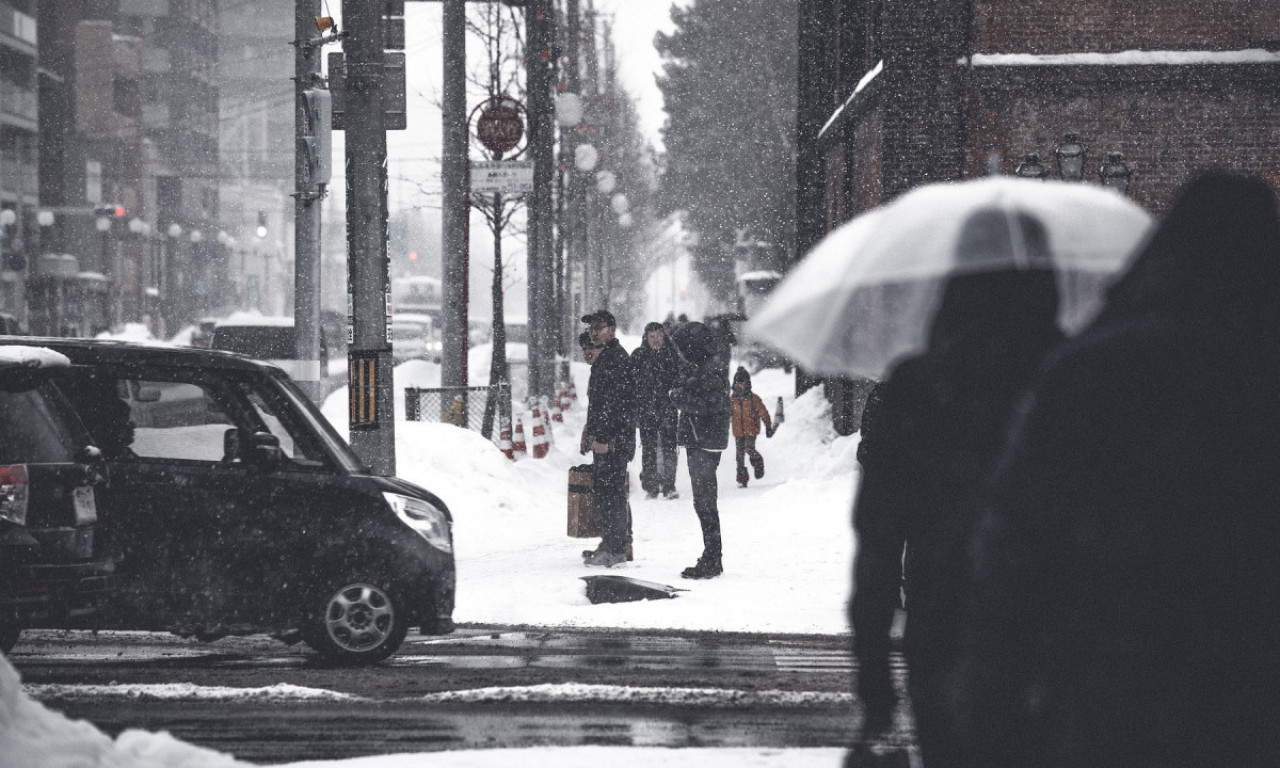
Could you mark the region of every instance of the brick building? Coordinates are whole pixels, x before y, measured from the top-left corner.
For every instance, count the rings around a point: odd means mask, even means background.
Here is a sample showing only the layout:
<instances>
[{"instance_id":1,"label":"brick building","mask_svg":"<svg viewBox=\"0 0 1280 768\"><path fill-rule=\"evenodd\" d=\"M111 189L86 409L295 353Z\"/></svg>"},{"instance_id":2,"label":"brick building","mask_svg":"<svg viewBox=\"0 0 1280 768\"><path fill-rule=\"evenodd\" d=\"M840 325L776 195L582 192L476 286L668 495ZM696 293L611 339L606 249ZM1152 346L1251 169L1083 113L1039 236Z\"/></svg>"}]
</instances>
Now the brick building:
<instances>
[{"instance_id":1,"label":"brick building","mask_svg":"<svg viewBox=\"0 0 1280 768\"><path fill-rule=\"evenodd\" d=\"M1150 0L893 0L815 0L800 4L800 35L796 253L801 256L832 227L921 183L980 176L994 169L1010 174L1027 153L1036 152L1053 171L1053 153L1067 132L1076 132L1086 148L1086 181L1094 181L1107 152L1119 151L1134 174L1128 195L1157 214L1191 173L1212 165L1260 174L1280 189L1280 0L1204 0L1195 4Z\"/></svg>"},{"instance_id":2,"label":"brick building","mask_svg":"<svg viewBox=\"0 0 1280 768\"><path fill-rule=\"evenodd\" d=\"M801 198L811 231L801 237L801 254L823 230L921 183L982 175L993 165L1008 173L1027 152L1038 152L1047 162L1067 131L1076 131L1088 149L1087 163L1093 179L1107 151L1120 151L1135 174L1130 196L1153 211L1161 210L1190 172L1213 164L1259 173L1280 187L1280 0L1210 0L1192 5L1151 0L1093 0L1068 4L1044 0L819 0L801 5L800 141L803 167L800 173Z\"/></svg>"}]
</instances>

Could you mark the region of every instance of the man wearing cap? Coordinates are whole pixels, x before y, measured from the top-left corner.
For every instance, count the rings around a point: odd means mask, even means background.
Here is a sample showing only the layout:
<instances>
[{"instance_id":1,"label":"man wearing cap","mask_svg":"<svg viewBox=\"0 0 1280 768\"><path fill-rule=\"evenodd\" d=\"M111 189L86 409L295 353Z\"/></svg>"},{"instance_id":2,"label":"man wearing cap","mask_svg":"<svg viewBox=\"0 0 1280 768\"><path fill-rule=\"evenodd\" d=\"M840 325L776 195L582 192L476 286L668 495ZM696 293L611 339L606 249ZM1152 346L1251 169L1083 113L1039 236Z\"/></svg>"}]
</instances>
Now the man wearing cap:
<instances>
[{"instance_id":1,"label":"man wearing cap","mask_svg":"<svg viewBox=\"0 0 1280 768\"><path fill-rule=\"evenodd\" d=\"M606 309L583 316L593 343L601 348L591 370L588 387L588 412L586 428L594 458L593 490L605 530L599 549L584 555L584 564L610 567L626 561L631 535L627 512L626 487L627 465L634 455L636 434L634 376L630 358L616 338L616 320Z\"/></svg>"}]
</instances>

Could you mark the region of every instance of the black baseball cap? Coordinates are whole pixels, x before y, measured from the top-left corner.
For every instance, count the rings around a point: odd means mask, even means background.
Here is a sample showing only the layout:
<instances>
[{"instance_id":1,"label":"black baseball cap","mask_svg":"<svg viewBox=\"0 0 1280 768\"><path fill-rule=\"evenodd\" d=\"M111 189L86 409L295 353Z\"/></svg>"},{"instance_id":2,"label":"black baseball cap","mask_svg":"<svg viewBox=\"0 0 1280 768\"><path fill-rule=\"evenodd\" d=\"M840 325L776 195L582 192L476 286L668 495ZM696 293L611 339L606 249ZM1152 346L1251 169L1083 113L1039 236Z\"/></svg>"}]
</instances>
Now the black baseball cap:
<instances>
[{"instance_id":1,"label":"black baseball cap","mask_svg":"<svg viewBox=\"0 0 1280 768\"><path fill-rule=\"evenodd\" d=\"M606 310L600 309L590 314L582 316L581 321L588 324L595 322L601 322L610 327L616 327L616 322L614 316Z\"/></svg>"}]
</instances>

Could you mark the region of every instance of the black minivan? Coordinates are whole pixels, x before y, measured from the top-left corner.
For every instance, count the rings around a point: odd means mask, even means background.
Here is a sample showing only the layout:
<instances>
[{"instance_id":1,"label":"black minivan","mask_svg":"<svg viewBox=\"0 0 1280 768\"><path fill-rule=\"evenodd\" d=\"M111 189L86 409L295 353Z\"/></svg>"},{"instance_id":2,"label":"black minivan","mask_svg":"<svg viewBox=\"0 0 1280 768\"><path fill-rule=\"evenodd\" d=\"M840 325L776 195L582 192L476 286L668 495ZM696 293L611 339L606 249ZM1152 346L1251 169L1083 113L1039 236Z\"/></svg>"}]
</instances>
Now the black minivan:
<instances>
[{"instance_id":1,"label":"black minivan","mask_svg":"<svg viewBox=\"0 0 1280 768\"><path fill-rule=\"evenodd\" d=\"M13 344L0 348L0 652L8 653L15 645L23 628L38 623L64 625L93 613L112 586L115 557L99 533L96 493L104 478L101 457L70 404L50 379L70 367L67 358L49 349Z\"/></svg>"},{"instance_id":2,"label":"black minivan","mask_svg":"<svg viewBox=\"0 0 1280 768\"><path fill-rule=\"evenodd\" d=\"M393 654L414 624L426 635L452 632L455 582L451 517L443 502L427 491L397 478L372 476L317 409L279 368L228 352L86 340L32 339L67 356L72 364L59 383L103 453L109 480L98 492L103 532L121 553L113 602L95 626L171 631L209 641L226 635L267 632L289 643L302 640L333 662L374 662Z\"/></svg>"}]
</instances>

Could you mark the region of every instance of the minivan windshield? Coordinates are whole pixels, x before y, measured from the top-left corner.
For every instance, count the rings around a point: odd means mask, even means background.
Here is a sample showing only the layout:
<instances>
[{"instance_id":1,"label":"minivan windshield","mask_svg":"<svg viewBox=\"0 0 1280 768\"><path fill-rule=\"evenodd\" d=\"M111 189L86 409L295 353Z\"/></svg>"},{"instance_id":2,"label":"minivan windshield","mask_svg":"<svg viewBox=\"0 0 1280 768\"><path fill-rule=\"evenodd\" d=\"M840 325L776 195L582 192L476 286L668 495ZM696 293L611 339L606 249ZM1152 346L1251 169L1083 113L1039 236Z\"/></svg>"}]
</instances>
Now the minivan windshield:
<instances>
[{"instance_id":1,"label":"minivan windshield","mask_svg":"<svg viewBox=\"0 0 1280 768\"><path fill-rule=\"evenodd\" d=\"M68 463L74 461L74 454L84 444L85 436L76 436L71 426L76 418L52 384L45 382L35 388L18 391L8 391L0 386L0 464L33 463Z\"/></svg>"}]
</instances>

